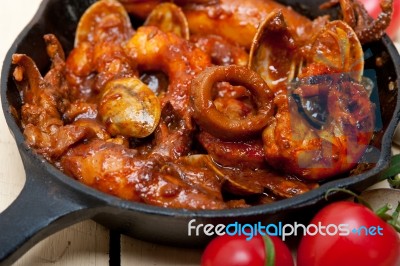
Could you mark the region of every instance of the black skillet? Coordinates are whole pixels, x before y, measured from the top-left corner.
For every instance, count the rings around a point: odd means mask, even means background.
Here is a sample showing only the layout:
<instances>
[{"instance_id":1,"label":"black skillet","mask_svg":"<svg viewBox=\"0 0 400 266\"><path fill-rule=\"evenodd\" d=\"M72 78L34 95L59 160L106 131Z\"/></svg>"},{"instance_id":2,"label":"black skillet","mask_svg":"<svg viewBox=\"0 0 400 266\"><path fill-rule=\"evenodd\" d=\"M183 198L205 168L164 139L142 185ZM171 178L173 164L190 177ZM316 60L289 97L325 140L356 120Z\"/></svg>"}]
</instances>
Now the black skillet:
<instances>
[{"instance_id":1,"label":"black skillet","mask_svg":"<svg viewBox=\"0 0 400 266\"><path fill-rule=\"evenodd\" d=\"M377 174L388 166L391 153L391 141L396 125L400 118L400 98L398 94L400 69L400 58L393 44L386 35L381 41L369 44L364 47L366 57L365 74L371 77L375 82L378 123L375 136L365 157L366 164L359 165L358 169L351 174L323 184L319 188L305 194L270 204L243 209L212 211L193 211L161 208L122 200L102 193L84 185L65 175L32 151L25 144L18 118L12 114L19 113L21 105L20 98L12 77L11 55L15 53L24 53L32 57L42 72L49 68L49 62L42 36L48 33L53 33L58 37L67 52L72 49L75 29L80 16L94 0L44 0L36 15L15 41L8 53L3 64L1 79L1 97L5 118L18 147L26 173L26 182L20 195L0 216L0 264L6 265L11 264L35 244L46 237L70 225L86 219L93 219L109 228L133 237L162 244L188 246L203 246L209 238L204 235L198 236L188 236L188 222L196 218L196 224L213 224L238 222L242 223L259 221L265 223L282 221L287 222L308 219L312 213L327 202L323 200L326 190L338 187L361 191L378 181ZM282 2L293 6L302 13L312 17L321 14L318 5L325 0L304 1L300 2L288 0ZM382 65L376 66L377 58L381 58ZM334 198L341 197L337 193Z\"/></svg>"}]
</instances>

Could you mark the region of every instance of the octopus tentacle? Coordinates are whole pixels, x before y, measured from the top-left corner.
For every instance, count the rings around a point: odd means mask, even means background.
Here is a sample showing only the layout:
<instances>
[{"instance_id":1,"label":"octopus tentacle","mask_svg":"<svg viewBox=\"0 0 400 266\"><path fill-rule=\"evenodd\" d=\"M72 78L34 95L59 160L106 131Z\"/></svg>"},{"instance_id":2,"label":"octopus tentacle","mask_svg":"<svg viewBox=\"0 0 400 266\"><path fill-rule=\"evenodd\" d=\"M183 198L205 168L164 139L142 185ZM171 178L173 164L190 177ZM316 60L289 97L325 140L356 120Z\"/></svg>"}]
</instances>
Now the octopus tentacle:
<instances>
[{"instance_id":1,"label":"octopus tentacle","mask_svg":"<svg viewBox=\"0 0 400 266\"><path fill-rule=\"evenodd\" d=\"M375 20L370 17L366 9L360 2L354 1L354 5L355 11L357 15L357 23L355 31L361 43L365 43L377 40L381 38L384 34L386 29L390 23L393 11L393 0L382 0L380 5L382 11Z\"/></svg>"},{"instance_id":2,"label":"octopus tentacle","mask_svg":"<svg viewBox=\"0 0 400 266\"><path fill-rule=\"evenodd\" d=\"M325 9L329 8L335 5L340 4L341 11L343 18L343 20L353 28L357 36L362 44L378 40L384 35L386 29L390 23L393 11L393 0L381 0L380 6L381 8L381 12L376 19L373 19L365 8L364 5L356 0L331 0L325 3L320 6L320 8Z\"/></svg>"}]
</instances>

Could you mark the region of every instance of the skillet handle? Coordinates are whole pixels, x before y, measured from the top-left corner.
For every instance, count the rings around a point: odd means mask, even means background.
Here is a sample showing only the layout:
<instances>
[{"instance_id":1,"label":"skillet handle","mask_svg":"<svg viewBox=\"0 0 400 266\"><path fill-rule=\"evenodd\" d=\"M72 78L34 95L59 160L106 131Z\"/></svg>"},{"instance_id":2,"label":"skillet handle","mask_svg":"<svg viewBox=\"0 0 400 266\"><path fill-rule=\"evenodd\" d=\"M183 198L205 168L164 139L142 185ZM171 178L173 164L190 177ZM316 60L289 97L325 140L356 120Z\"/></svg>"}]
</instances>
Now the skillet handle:
<instances>
[{"instance_id":1,"label":"skillet handle","mask_svg":"<svg viewBox=\"0 0 400 266\"><path fill-rule=\"evenodd\" d=\"M17 198L5 211L0 214L0 265L10 265L37 243L41 240L60 230L80 221L93 217L99 210L95 206L93 200L82 198L77 199L77 195L62 186L61 182L57 180L51 180L35 173L31 166L26 169L27 177L26 182L21 193Z\"/></svg>"}]
</instances>

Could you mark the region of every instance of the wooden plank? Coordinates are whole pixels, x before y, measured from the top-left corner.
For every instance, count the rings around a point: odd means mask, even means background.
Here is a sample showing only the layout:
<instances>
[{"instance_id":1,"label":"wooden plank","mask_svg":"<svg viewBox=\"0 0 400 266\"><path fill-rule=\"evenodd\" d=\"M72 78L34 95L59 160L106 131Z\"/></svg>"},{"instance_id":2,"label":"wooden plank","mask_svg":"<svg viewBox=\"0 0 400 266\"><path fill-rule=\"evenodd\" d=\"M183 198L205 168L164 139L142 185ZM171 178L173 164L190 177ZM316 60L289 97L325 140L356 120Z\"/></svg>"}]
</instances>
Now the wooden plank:
<instances>
[{"instance_id":1,"label":"wooden plank","mask_svg":"<svg viewBox=\"0 0 400 266\"><path fill-rule=\"evenodd\" d=\"M15 264L17 266L29 265L36 266L44 265L48 264L60 266L69 266L67 265L82 266L92 265L101 266L109 266L109 256L108 254L109 250L108 230L102 226L92 221L85 221L72 226L59 232L40 242L27 253L18 260Z\"/></svg>"},{"instance_id":2,"label":"wooden plank","mask_svg":"<svg viewBox=\"0 0 400 266\"><path fill-rule=\"evenodd\" d=\"M172 265L177 266L196 266L200 264L202 249L189 249L164 246L138 240L125 236L121 236L121 265L130 265L153 266L168 266ZM131 263L135 261L135 265Z\"/></svg>"}]
</instances>

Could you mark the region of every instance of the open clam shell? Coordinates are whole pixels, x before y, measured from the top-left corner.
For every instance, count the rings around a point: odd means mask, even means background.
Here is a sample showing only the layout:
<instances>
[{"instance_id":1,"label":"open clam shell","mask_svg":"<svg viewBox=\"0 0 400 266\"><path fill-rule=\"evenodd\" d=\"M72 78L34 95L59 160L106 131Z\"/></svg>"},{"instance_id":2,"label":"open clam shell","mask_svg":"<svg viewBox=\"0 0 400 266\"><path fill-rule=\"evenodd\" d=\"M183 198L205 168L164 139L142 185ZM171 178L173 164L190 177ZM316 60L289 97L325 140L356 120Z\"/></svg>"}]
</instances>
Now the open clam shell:
<instances>
[{"instance_id":1,"label":"open clam shell","mask_svg":"<svg viewBox=\"0 0 400 266\"><path fill-rule=\"evenodd\" d=\"M364 62L364 56L361 44L354 31L349 25L342 21L338 20L329 22L305 43L298 41L290 32L281 11L277 10L269 15L260 26L253 40L250 52L249 68L259 73L273 91L276 91L280 86L285 85L296 77L300 76L304 77L307 76L334 73L346 73L355 80L360 82L362 78Z\"/></svg>"},{"instance_id":2,"label":"open clam shell","mask_svg":"<svg viewBox=\"0 0 400 266\"><path fill-rule=\"evenodd\" d=\"M326 68L335 73L346 73L356 81L360 82L362 77L364 66L364 53L360 42L354 30L346 23L340 20L328 22L323 29L316 34L308 51L308 55L305 61L305 67L311 64L317 64L325 66Z\"/></svg>"},{"instance_id":3,"label":"open clam shell","mask_svg":"<svg viewBox=\"0 0 400 266\"><path fill-rule=\"evenodd\" d=\"M75 47L84 42L94 43L99 41L112 40L116 41L128 39L132 35L133 31L129 16L122 4L114 0L103 0L96 2L89 7L82 16L78 23L74 45Z\"/></svg>"},{"instance_id":4,"label":"open clam shell","mask_svg":"<svg viewBox=\"0 0 400 266\"><path fill-rule=\"evenodd\" d=\"M189 29L188 22L185 15L181 9L181 8L172 3L162 3L157 5L149 15L145 21L144 25L149 26L155 26L165 32L171 32L184 39L189 40Z\"/></svg>"},{"instance_id":5,"label":"open clam shell","mask_svg":"<svg viewBox=\"0 0 400 266\"><path fill-rule=\"evenodd\" d=\"M269 15L260 26L254 38L250 51L249 68L261 75L273 92L281 85L286 83L294 78L296 73L296 67L300 61L297 56L295 41L290 33L282 13L278 10Z\"/></svg>"}]
</instances>

